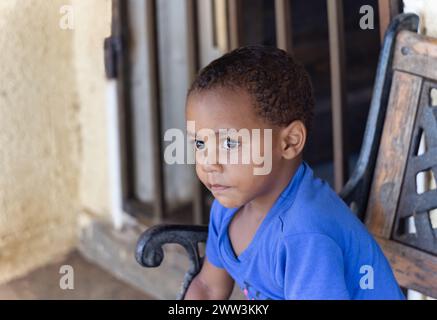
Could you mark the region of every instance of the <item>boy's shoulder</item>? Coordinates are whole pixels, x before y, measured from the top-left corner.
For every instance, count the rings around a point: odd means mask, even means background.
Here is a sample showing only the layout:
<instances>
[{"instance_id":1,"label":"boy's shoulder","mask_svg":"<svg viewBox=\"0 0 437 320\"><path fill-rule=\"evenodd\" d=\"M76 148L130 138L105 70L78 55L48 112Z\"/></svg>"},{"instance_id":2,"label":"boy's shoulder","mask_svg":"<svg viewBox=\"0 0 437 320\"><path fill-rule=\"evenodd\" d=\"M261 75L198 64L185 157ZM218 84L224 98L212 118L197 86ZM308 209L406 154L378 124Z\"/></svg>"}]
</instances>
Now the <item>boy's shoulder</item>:
<instances>
[{"instance_id":1,"label":"boy's shoulder","mask_svg":"<svg viewBox=\"0 0 437 320\"><path fill-rule=\"evenodd\" d=\"M282 211L278 216L281 226L282 236L289 236L303 234L317 234L325 235L335 240L341 241L347 233L353 232L363 233L367 233L366 229L362 223L344 202L329 185L327 182L315 176L310 166L305 163L305 172L292 204Z\"/></svg>"}]
</instances>

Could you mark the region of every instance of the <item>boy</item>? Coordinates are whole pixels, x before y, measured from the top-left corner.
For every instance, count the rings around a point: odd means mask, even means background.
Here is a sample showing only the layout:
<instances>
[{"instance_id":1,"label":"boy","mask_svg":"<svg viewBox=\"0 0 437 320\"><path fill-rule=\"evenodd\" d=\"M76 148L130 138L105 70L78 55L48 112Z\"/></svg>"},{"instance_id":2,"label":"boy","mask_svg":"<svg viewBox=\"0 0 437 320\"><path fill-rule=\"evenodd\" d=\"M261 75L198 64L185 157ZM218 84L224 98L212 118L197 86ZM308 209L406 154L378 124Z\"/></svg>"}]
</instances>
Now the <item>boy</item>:
<instances>
[{"instance_id":1,"label":"boy","mask_svg":"<svg viewBox=\"0 0 437 320\"><path fill-rule=\"evenodd\" d=\"M208 130L187 133L193 137L196 150L196 173L203 184L211 191L215 198L211 209L206 254L201 271L193 280L186 293L185 299L228 299L235 280L248 299L405 299L379 246L362 224L326 182L314 177L311 169L301 156L311 124L314 103L311 84L306 71L285 52L279 49L260 46L250 46L235 50L214 61L200 72L188 92L186 110L187 120L195 122L195 127ZM242 162L243 157L257 152L272 161L266 174L253 174L261 164L253 160ZM245 139L234 132L243 130L261 133L263 143ZM236 155L240 161L229 163L229 158ZM230 130L222 134L224 129Z\"/></svg>"}]
</instances>

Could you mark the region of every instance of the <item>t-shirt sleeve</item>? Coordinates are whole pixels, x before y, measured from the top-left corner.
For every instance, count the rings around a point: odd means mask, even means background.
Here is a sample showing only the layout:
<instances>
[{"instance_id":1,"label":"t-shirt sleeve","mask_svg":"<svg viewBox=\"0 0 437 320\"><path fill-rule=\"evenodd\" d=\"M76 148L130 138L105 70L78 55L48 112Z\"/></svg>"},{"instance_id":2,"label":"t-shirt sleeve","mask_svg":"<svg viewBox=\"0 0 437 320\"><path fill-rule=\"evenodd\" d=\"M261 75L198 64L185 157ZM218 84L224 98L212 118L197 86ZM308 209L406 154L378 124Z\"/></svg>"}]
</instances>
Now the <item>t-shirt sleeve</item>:
<instances>
[{"instance_id":1,"label":"t-shirt sleeve","mask_svg":"<svg viewBox=\"0 0 437 320\"><path fill-rule=\"evenodd\" d=\"M343 254L341 249L334 240L325 235L316 233L308 233L306 234L291 235L284 237L283 247L281 248L279 257L283 274L283 286L285 299L291 300L298 299L302 300L309 299L318 299L322 300L331 299L337 299L339 300L350 299L350 295L345 282L345 275Z\"/></svg>"},{"instance_id":2,"label":"t-shirt sleeve","mask_svg":"<svg viewBox=\"0 0 437 320\"><path fill-rule=\"evenodd\" d=\"M219 209L221 207L215 199L211 207L210 214L210 219L208 227L208 236L206 244L206 256L209 262L215 266L219 268L223 268L223 267L219 253L218 239L222 216L222 214Z\"/></svg>"}]
</instances>

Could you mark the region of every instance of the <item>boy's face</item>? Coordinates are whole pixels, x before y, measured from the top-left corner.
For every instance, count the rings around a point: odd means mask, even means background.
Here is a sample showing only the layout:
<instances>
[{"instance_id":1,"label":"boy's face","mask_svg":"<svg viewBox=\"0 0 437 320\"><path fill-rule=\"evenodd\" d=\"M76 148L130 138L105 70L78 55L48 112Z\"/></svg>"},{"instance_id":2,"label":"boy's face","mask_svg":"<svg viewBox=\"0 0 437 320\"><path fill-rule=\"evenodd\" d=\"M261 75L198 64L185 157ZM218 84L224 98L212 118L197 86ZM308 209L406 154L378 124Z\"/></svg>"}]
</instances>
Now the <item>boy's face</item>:
<instances>
[{"instance_id":1,"label":"boy's face","mask_svg":"<svg viewBox=\"0 0 437 320\"><path fill-rule=\"evenodd\" d=\"M272 189L280 171L281 163L281 149L278 137L279 128L272 126L256 115L249 94L243 90L232 90L219 88L190 94L187 101L186 114L187 121L194 121L195 132L188 128L186 132L196 147L196 172L200 180L223 206L230 208L239 207L258 197L262 197ZM234 129L238 132L249 132L250 140L243 138L241 134L229 132L219 134L219 129ZM254 129L258 129L260 133L257 137ZM234 160L237 154L238 161ZM234 161L230 161L233 156Z\"/></svg>"}]
</instances>

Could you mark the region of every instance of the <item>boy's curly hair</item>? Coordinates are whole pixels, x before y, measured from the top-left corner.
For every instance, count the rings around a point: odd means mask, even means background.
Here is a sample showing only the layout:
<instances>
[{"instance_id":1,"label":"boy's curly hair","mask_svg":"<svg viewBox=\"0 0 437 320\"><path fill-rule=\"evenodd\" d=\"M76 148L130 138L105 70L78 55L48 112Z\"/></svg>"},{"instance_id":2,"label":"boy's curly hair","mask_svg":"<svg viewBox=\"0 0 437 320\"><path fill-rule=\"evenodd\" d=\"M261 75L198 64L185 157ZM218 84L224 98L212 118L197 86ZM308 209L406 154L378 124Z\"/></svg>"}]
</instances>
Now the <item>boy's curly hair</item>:
<instances>
[{"instance_id":1,"label":"boy's curly hair","mask_svg":"<svg viewBox=\"0 0 437 320\"><path fill-rule=\"evenodd\" d=\"M309 76L302 65L296 62L293 57L283 50L272 47L256 45L242 47L234 50L213 61L207 66L201 70L193 82L188 92L188 96L193 92L199 92L219 87L231 89L245 89L254 100L254 106L257 114L273 125L286 126L296 120L301 120L309 131L310 130L313 116L314 102L312 85Z\"/></svg>"}]
</instances>

